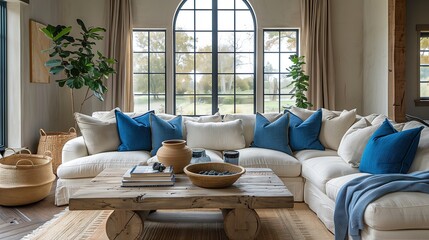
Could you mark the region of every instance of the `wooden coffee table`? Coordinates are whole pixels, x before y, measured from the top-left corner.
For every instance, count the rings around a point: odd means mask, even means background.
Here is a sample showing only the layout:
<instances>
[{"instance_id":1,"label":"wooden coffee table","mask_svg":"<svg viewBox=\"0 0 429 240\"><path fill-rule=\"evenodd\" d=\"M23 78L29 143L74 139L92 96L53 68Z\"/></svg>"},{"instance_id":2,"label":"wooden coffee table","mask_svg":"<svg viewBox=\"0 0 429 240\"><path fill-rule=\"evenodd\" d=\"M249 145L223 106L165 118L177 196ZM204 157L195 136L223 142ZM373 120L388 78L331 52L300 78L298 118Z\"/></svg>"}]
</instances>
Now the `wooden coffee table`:
<instances>
[{"instance_id":1,"label":"wooden coffee table","mask_svg":"<svg viewBox=\"0 0 429 240\"><path fill-rule=\"evenodd\" d=\"M192 184L186 175L182 174L176 175L176 182L174 187L144 187L140 188L130 187L121 187L121 179L127 169L106 169L93 179L91 183L81 188L69 200L69 210L114 210L107 221L106 230L110 239L139 239L143 233L144 221L151 210L166 209L218 208L222 210L224 218L224 227L226 235L231 239L255 239L260 229L260 219L255 209L280 208L292 208L294 204L293 196L280 179L270 169L252 168L247 168L245 174L233 185L227 188L219 189L207 189L198 187Z\"/></svg>"}]
</instances>

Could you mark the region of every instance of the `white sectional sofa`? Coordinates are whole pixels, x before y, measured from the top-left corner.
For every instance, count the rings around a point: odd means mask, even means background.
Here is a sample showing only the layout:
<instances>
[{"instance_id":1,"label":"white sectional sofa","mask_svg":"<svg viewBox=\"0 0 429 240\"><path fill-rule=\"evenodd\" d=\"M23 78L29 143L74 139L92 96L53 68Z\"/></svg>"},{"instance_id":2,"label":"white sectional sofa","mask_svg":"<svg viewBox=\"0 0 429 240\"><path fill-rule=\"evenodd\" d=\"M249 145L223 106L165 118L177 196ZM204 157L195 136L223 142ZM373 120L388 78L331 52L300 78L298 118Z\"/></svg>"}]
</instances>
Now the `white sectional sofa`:
<instances>
[{"instance_id":1,"label":"white sectional sofa","mask_svg":"<svg viewBox=\"0 0 429 240\"><path fill-rule=\"evenodd\" d=\"M335 150L327 149L323 151L317 150L305 150L294 152L292 156L282 152L268 149L248 147L253 140L255 120L255 114L228 114L223 117L224 122L241 119L242 123L245 142L245 148L237 149L240 153L240 165L247 167L265 167L270 168L278 175L293 194L296 202L305 201L330 231L334 232L334 225L333 220L336 197L340 188L347 182L366 173L360 173L358 168L353 167L342 159ZM415 192L411 193L396 192L386 195L370 204L366 209L364 216L365 228L361 234L363 239L429 239L429 195ZM149 152L143 151L120 152L114 151L89 155L83 137L78 137L66 143L63 149L63 163L58 169L58 180L56 192L56 205L67 205L69 197L81 186L87 183L105 168L130 167L134 165L153 161ZM416 156L409 172L429 170L429 128L425 128L422 132ZM222 161L222 151L206 149L207 153L213 161ZM400 128L407 129L420 126L418 122L409 122L400 126ZM264 114L272 122L282 114ZM98 112L93 114L94 117L102 117L105 112ZM164 115L165 120L173 116ZM192 121L202 121L194 117ZM355 122L362 117L357 116ZM368 118L374 119L375 115Z\"/></svg>"}]
</instances>

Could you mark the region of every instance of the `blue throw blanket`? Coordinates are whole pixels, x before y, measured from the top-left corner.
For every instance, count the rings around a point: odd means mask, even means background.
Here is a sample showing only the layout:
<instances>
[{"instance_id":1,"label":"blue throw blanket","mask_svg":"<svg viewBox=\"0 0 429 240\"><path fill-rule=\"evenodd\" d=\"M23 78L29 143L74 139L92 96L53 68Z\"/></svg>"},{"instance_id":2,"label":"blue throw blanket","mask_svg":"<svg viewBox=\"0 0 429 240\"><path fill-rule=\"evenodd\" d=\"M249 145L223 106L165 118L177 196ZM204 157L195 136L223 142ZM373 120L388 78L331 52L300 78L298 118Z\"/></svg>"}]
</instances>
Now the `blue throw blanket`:
<instances>
[{"instance_id":1,"label":"blue throw blanket","mask_svg":"<svg viewBox=\"0 0 429 240\"><path fill-rule=\"evenodd\" d=\"M360 230L364 228L363 217L367 205L386 194L394 192L418 192L429 193L429 171L417 172L409 174L393 174L371 175L359 177L350 181L341 188L337 197L334 215L335 231L335 240L344 240L350 235L354 239L360 239Z\"/></svg>"}]
</instances>

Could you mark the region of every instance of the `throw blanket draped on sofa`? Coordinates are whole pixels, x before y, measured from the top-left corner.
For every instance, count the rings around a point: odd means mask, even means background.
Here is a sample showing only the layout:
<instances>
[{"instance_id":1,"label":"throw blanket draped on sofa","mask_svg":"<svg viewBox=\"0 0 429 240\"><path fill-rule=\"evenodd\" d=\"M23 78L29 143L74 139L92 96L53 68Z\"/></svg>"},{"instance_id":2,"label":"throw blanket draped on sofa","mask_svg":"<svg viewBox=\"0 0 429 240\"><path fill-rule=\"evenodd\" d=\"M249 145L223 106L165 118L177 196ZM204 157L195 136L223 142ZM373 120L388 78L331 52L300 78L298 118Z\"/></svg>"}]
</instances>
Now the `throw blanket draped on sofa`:
<instances>
[{"instance_id":1,"label":"throw blanket draped on sofa","mask_svg":"<svg viewBox=\"0 0 429 240\"><path fill-rule=\"evenodd\" d=\"M347 239L348 234L354 239L360 239L360 230L364 228L363 217L367 205L379 198L389 193L396 192L418 192L429 193L429 171L417 172L409 174L388 174L363 176L352 180L343 186L340 190L336 199L336 203L334 215L335 231L335 240L342 240Z\"/></svg>"}]
</instances>

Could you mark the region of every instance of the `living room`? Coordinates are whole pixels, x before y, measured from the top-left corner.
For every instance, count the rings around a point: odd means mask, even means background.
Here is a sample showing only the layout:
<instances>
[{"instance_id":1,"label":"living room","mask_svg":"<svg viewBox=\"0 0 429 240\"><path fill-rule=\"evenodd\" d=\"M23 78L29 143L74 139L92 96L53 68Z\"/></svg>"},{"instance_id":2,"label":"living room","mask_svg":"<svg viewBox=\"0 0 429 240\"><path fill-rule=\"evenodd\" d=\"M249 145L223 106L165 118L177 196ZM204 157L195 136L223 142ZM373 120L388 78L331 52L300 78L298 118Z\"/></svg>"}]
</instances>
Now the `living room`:
<instances>
[{"instance_id":1,"label":"living room","mask_svg":"<svg viewBox=\"0 0 429 240\"><path fill-rule=\"evenodd\" d=\"M346 177L359 173L359 167L340 154L351 155L350 149L341 146L347 143L357 149L359 144L350 138L348 143L345 137L366 127L384 124L384 115L392 121L390 127L403 130L419 129L420 125L409 119L429 119L425 58L427 48L423 43L428 36L427 1L383 0L186 0L163 1L155 0L8 0L2 1L1 36L0 131L0 146L16 149L27 148L36 154L43 133L67 132L73 127L79 137L66 144L63 151L57 149L62 158L54 185L46 200L22 207L28 212L34 211L47 216L19 233L19 223L12 227L11 207L0 207L4 214L0 235L8 239L18 239L32 232L67 207L71 209L82 205L68 206L69 200L80 186L88 183L111 164L91 165L92 170L83 170L82 165L70 163L77 159L94 157L91 164L104 158L125 158L112 150L92 151L82 123L86 117L98 115L101 119L118 115L116 108L136 118L152 109L165 121L182 114L183 139L187 140L189 147L204 148L212 161L222 161L226 150L239 150L240 164L250 174L253 168L270 168L293 196L296 210L313 221L306 230L323 238L334 239L335 227L333 210L338 192L330 193L328 185L337 187L352 179ZM60 88L58 80L70 78L65 71L54 75L49 73L55 65L43 64L50 60L47 52L33 51L53 44L39 29L50 26L71 26L70 35L78 42L82 24L87 28L104 28L98 32L104 39L94 41L93 50L117 61L112 65L116 72L103 81L108 91L103 94L104 101L84 88L71 90L68 84ZM257 139L258 113L271 123L288 116L288 125L292 123L292 114L305 122L318 112L295 108L296 93L287 75L292 63L287 59L295 54L305 57L304 73L310 76L307 97L313 111L322 108L317 142L330 151L310 156L300 152L310 148L294 148L291 129L286 140L292 154L257 151ZM361 233L363 239L424 239L429 230L429 224L424 217L410 217L429 204L429 197L422 192L410 200L416 211L390 217L402 219L388 225L377 222L377 216L371 216L375 222L364 222L366 228ZM261 226L258 239L283 239L305 238L305 233L297 233L292 226L286 234L280 226L267 229L280 232L268 234L266 225L281 218L258 210ZM408 172L428 171L429 164L424 155L427 150L425 128L421 132L420 142L404 141L398 148L408 145L415 148ZM218 122L226 123L241 122L241 141L232 135L236 129L232 125L216 131L190 122ZM330 173L320 179L312 171L331 171L312 159L341 160L340 173ZM119 167L129 168L140 158L150 165L157 161L153 153L131 157ZM148 239L159 239L156 228L148 231L145 224L144 233ZM266 135L259 147L265 148L275 137ZM196 229L196 235L183 235L203 240L206 232ZM215 144L197 135L226 139ZM353 121L337 120L353 114ZM361 155L374 129L361 147ZM285 207L284 214L290 217L291 210ZM226 237L224 232L213 239L222 239ZM105 232L93 236L107 237ZM236 184L247 179L243 175ZM402 195L390 201L400 201ZM27 239L37 239L36 233ZM102 143L94 142L95 149Z\"/></svg>"}]
</instances>

